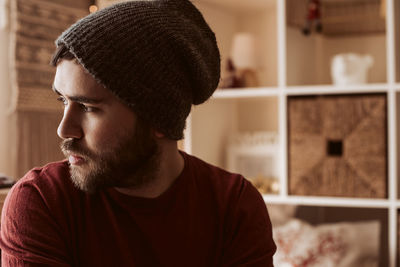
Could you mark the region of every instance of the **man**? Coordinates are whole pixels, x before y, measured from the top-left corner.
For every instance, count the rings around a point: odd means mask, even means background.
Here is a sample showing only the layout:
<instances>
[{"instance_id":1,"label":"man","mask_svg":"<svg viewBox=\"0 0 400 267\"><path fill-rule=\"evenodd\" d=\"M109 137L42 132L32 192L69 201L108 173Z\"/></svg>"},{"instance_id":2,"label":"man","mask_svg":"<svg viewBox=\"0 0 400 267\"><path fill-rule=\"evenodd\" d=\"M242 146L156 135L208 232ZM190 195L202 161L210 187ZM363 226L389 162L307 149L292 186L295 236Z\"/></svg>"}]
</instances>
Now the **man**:
<instances>
[{"instance_id":1,"label":"man","mask_svg":"<svg viewBox=\"0 0 400 267\"><path fill-rule=\"evenodd\" d=\"M193 104L203 103L212 95L219 81L220 58L214 35L197 9L188 0L142 0L118 4L89 15L67 29L56 41L57 49L52 62L57 68L53 87L64 107L64 115L57 132L62 139L61 148L67 159L32 170L13 187L8 196L3 210L0 241L3 266L273 266L272 259L275 250L268 213L262 198L253 186L240 175L229 173L206 163L177 149L177 140L182 138L186 119Z\"/></svg>"}]
</instances>

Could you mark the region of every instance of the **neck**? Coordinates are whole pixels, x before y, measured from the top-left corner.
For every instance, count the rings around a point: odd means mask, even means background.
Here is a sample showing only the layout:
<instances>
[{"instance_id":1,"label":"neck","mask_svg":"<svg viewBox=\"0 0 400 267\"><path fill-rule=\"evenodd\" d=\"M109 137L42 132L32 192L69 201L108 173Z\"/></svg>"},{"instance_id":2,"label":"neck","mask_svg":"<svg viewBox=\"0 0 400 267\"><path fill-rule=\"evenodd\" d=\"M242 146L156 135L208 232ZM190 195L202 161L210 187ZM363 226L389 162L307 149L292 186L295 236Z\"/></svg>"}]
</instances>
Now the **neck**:
<instances>
[{"instance_id":1,"label":"neck","mask_svg":"<svg viewBox=\"0 0 400 267\"><path fill-rule=\"evenodd\" d=\"M179 152L176 141L167 140L163 140L160 144L161 153L160 154L160 166L159 170L156 175L155 179L150 183L138 188L114 188L119 192L128 195L137 197L150 198L155 198L159 196L165 192L169 188L182 172L184 167L184 161L183 157Z\"/></svg>"}]
</instances>

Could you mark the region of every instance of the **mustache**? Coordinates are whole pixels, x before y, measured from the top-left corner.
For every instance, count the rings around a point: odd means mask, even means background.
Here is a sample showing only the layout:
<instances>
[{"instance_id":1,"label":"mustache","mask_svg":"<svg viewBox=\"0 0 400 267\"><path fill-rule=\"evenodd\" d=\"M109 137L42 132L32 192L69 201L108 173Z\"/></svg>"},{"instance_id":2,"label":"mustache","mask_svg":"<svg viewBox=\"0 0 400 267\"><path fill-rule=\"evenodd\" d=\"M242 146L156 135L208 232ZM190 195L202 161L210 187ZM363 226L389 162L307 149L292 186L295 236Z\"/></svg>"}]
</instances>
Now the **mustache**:
<instances>
[{"instance_id":1,"label":"mustache","mask_svg":"<svg viewBox=\"0 0 400 267\"><path fill-rule=\"evenodd\" d=\"M65 156L71 153L76 153L81 155L85 157L91 158L94 157L93 153L83 146L77 142L79 141L75 139L65 139L60 143L60 147Z\"/></svg>"}]
</instances>

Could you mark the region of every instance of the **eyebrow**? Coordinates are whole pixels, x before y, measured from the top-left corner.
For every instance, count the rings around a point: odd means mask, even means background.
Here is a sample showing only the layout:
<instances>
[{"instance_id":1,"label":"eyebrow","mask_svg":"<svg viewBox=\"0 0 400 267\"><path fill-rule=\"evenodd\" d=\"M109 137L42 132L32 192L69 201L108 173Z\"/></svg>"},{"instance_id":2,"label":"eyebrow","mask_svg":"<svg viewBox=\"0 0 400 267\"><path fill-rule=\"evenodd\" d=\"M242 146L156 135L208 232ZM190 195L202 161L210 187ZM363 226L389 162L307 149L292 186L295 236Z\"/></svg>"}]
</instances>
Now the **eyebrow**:
<instances>
[{"instance_id":1,"label":"eyebrow","mask_svg":"<svg viewBox=\"0 0 400 267\"><path fill-rule=\"evenodd\" d=\"M103 99L95 98L88 98L90 97L75 95L77 96L66 96L69 100L80 103L97 104L98 104L104 101ZM53 83L52 88L52 90L56 93L61 96L63 96L55 87Z\"/></svg>"}]
</instances>

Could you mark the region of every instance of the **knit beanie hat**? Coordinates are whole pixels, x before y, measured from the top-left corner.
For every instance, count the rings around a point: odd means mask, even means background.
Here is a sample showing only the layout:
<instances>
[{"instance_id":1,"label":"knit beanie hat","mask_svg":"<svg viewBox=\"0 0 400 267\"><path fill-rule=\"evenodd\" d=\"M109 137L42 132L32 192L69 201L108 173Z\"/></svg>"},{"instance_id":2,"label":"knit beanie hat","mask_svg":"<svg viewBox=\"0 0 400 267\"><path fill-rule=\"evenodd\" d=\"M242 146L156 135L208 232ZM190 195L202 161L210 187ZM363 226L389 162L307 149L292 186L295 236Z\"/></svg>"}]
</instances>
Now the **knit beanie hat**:
<instances>
[{"instance_id":1,"label":"knit beanie hat","mask_svg":"<svg viewBox=\"0 0 400 267\"><path fill-rule=\"evenodd\" d=\"M176 140L182 139L186 119L191 109L192 104L196 105L204 102L214 93L220 78L220 56L215 36L196 7L188 0L134 0L113 5L84 17L62 33L56 41L56 46L65 45L87 71L100 83L133 109L138 116L167 137Z\"/></svg>"}]
</instances>

